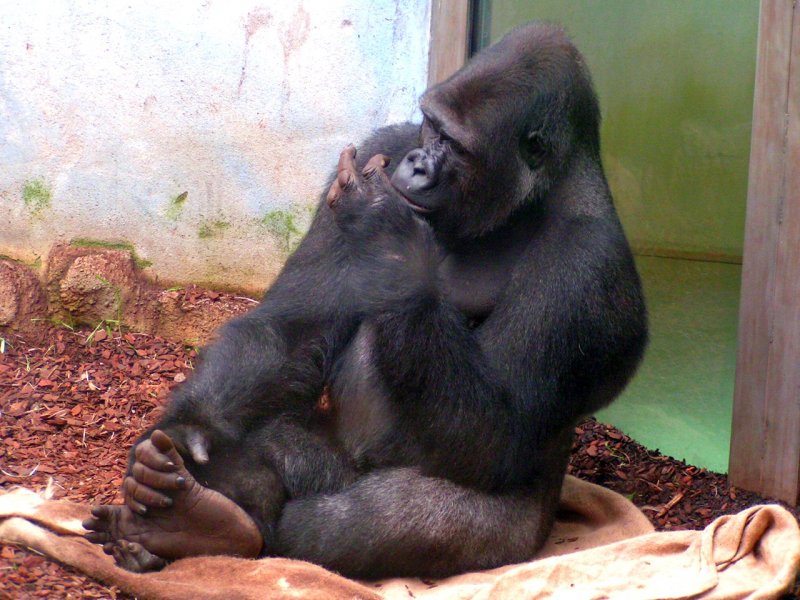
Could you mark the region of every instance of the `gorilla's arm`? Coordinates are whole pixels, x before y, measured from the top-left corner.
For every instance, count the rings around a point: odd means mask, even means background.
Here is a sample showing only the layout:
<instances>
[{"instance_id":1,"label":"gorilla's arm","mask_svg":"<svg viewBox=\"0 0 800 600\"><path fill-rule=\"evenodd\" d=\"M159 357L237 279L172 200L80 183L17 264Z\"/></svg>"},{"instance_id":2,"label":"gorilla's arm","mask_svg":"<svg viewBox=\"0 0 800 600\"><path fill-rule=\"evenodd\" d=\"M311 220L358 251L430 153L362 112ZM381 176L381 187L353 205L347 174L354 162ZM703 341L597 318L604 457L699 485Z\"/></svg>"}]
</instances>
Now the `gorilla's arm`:
<instances>
[{"instance_id":1,"label":"gorilla's arm","mask_svg":"<svg viewBox=\"0 0 800 600\"><path fill-rule=\"evenodd\" d=\"M174 439L183 453L187 451L200 463L217 438L219 442L233 442L240 439L245 430L277 415L288 414L304 419L309 415L322 390L329 355L346 339L354 325L355 315L347 310L346 293L335 275L342 270L335 251L336 229L324 213L317 216L306 238L288 262L260 304L250 312L227 323L220 331L215 342L202 351L201 360L191 378L174 392L164 417L157 425Z\"/></svg>"},{"instance_id":2,"label":"gorilla's arm","mask_svg":"<svg viewBox=\"0 0 800 600\"><path fill-rule=\"evenodd\" d=\"M427 296L390 308L376 318L376 353L379 367L424 447L422 472L485 488L506 488L533 480L545 467L547 446L556 433L572 426L578 417L604 406L620 391L636 364L645 341L644 314L638 293L632 261L614 216L551 215L513 266L511 277L494 310L478 328L470 330L464 316L435 289Z\"/></svg>"},{"instance_id":3,"label":"gorilla's arm","mask_svg":"<svg viewBox=\"0 0 800 600\"><path fill-rule=\"evenodd\" d=\"M244 432L277 415L297 416L300 422L305 422L320 395L331 361L355 330L363 308L347 279L351 257L343 248L342 234L323 198L308 233L257 307L247 314L231 321L221 329L216 341L204 350L202 359L192 377L174 393L164 417L155 427L166 430L184 454L188 453L201 463L216 439L227 444L240 440ZM418 143L418 126L407 123L379 129L363 142L364 152L361 163L379 148L397 162ZM152 428L141 437L147 440Z\"/></svg>"}]
</instances>

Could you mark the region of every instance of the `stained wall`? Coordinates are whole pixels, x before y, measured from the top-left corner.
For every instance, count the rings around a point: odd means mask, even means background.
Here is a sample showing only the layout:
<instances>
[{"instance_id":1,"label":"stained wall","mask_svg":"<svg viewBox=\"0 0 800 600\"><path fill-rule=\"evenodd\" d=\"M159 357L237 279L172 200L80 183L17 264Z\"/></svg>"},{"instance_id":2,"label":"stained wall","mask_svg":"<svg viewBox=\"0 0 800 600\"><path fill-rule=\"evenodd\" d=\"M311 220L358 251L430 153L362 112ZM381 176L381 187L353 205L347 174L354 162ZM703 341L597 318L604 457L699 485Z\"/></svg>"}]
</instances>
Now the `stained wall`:
<instances>
[{"instance_id":1,"label":"stained wall","mask_svg":"<svg viewBox=\"0 0 800 600\"><path fill-rule=\"evenodd\" d=\"M165 282L192 282L257 291L265 289L308 225L318 194L343 145L363 138L373 127L417 118L417 99L426 86L430 17L429 0L306 2L302 1L208 0L204 2L30 0L0 2L0 254L40 265L56 242L130 244L151 276Z\"/></svg>"}]
</instances>

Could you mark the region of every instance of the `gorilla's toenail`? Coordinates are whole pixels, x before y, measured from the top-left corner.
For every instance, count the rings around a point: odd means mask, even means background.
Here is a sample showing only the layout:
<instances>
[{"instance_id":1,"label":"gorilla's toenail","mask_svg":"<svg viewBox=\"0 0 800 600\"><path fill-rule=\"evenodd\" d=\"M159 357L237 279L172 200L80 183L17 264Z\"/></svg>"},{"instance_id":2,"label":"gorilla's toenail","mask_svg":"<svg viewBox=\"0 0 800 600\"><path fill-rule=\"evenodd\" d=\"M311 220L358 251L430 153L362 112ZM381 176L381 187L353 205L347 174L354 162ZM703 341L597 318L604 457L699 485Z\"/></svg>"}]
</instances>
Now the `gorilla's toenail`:
<instances>
[{"instance_id":1,"label":"gorilla's toenail","mask_svg":"<svg viewBox=\"0 0 800 600\"><path fill-rule=\"evenodd\" d=\"M183 487L185 485L186 481L184 477L180 476L175 479L176 483L179 487Z\"/></svg>"}]
</instances>

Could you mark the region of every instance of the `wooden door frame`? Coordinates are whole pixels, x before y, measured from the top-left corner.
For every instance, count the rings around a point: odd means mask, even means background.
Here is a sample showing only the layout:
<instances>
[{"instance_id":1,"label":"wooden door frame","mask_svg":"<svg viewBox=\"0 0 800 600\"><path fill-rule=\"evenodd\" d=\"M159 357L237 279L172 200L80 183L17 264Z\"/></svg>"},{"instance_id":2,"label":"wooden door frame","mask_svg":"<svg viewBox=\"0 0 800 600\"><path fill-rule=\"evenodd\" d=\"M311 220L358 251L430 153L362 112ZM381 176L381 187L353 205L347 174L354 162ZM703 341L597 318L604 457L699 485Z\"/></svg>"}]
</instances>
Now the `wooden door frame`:
<instances>
[{"instance_id":1,"label":"wooden door frame","mask_svg":"<svg viewBox=\"0 0 800 600\"><path fill-rule=\"evenodd\" d=\"M761 0L757 60L746 219L737 361L729 474L731 484L794 504L800 502L800 6L793 0Z\"/></svg>"},{"instance_id":2,"label":"wooden door frame","mask_svg":"<svg viewBox=\"0 0 800 600\"><path fill-rule=\"evenodd\" d=\"M430 86L443 81L464 65L469 55L472 24L472 2L468 0L432 0L431 7L430 41L428 75L428 85Z\"/></svg>"}]
</instances>

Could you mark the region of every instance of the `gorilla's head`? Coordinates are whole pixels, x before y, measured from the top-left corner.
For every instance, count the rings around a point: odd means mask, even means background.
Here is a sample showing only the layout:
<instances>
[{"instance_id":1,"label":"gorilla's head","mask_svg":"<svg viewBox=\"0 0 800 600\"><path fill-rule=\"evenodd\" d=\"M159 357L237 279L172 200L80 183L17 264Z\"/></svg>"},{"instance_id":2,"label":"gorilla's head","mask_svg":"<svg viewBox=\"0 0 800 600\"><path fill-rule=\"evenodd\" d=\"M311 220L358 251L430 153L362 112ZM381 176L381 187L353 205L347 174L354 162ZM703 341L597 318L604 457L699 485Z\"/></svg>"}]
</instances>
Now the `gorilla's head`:
<instances>
[{"instance_id":1,"label":"gorilla's head","mask_svg":"<svg viewBox=\"0 0 800 600\"><path fill-rule=\"evenodd\" d=\"M581 153L593 160L599 160L599 108L583 58L560 27L548 24L532 23L513 30L496 44L480 53L452 77L428 90L421 99L421 109L424 116L420 136L420 147L407 154L395 170L391 182L415 211L426 216L437 231L452 239L464 239L485 234L506 221L511 213L521 206L544 198L561 177L571 169L574 157Z\"/></svg>"}]
</instances>

